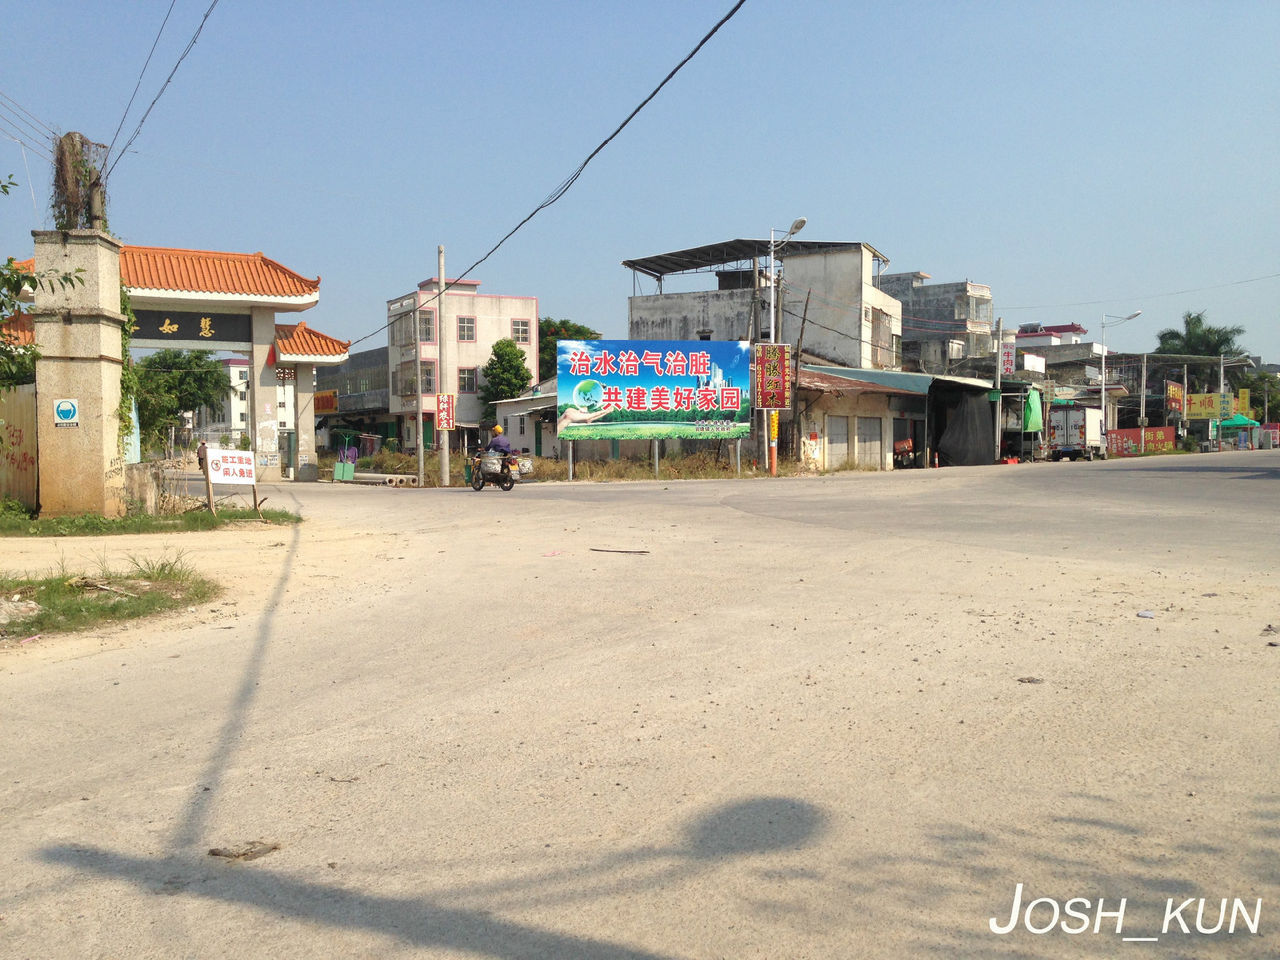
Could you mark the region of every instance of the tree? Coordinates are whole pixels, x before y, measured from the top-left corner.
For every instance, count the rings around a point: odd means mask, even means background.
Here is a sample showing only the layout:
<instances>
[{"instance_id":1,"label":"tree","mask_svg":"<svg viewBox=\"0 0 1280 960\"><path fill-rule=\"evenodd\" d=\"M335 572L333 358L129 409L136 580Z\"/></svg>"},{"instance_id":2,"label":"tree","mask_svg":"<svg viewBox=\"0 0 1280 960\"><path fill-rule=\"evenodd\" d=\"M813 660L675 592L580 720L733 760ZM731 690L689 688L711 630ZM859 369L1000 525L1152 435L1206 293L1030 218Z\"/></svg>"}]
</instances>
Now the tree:
<instances>
[{"instance_id":1,"label":"tree","mask_svg":"<svg viewBox=\"0 0 1280 960\"><path fill-rule=\"evenodd\" d=\"M1247 352L1236 340L1246 332L1242 326L1220 327L1207 324L1203 311L1195 313L1185 312L1182 319L1183 329L1170 328L1157 332L1158 344L1155 354L1163 354L1235 357ZM1190 392L1217 392L1217 365L1193 364L1187 368L1192 381Z\"/></svg>"},{"instance_id":2,"label":"tree","mask_svg":"<svg viewBox=\"0 0 1280 960\"><path fill-rule=\"evenodd\" d=\"M558 320L551 317L541 317L539 321L539 375L545 380L556 372L557 342L562 339L582 340L599 339L602 335L597 331L567 319Z\"/></svg>"},{"instance_id":3,"label":"tree","mask_svg":"<svg viewBox=\"0 0 1280 960\"><path fill-rule=\"evenodd\" d=\"M480 371L483 381L479 389L479 397L485 404L484 419L491 420L495 419L493 401L509 399L518 396L532 384L532 374L525 364L525 354L513 340L507 338L499 340L494 344L490 359Z\"/></svg>"},{"instance_id":4,"label":"tree","mask_svg":"<svg viewBox=\"0 0 1280 960\"><path fill-rule=\"evenodd\" d=\"M211 352L164 349L141 359L135 365L138 378L138 392L137 396L140 436L144 444L153 445L164 439L169 427L178 424L183 413L205 407L222 407L232 386L226 369Z\"/></svg>"}]
</instances>

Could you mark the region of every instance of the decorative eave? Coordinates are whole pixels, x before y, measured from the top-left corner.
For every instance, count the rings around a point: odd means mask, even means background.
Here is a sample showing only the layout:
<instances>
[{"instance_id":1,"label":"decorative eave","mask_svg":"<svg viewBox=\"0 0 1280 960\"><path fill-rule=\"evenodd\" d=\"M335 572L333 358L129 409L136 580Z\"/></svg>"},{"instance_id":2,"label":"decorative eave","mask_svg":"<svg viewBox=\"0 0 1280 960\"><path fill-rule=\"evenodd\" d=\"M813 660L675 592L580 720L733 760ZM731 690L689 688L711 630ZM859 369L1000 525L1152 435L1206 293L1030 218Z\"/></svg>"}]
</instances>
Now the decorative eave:
<instances>
[{"instance_id":1,"label":"decorative eave","mask_svg":"<svg viewBox=\"0 0 1280 960\"><path fill-rule=\"evenodd\" d=\"M274 346L276 366L294 364L337 365L347 361L350 341L343 341L307 327L305 321L294 324L277 324Z\"/></svg>"}]
</instances>

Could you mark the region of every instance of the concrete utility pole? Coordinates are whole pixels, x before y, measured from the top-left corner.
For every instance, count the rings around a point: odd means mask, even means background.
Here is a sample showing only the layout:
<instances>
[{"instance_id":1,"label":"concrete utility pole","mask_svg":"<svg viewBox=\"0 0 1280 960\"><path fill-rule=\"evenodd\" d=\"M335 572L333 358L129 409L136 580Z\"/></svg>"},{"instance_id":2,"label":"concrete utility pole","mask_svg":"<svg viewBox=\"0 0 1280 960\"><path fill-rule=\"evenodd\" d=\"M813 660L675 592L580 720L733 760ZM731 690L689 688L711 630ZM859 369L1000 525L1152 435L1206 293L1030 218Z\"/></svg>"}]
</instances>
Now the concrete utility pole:
<instances>
[{"instance_id":1,"label":"concrete utility pole","mask_svg":"<svg viewBox=\"0 0 1280 960\"><path fill-rule=\"evenodd\" d=\"M437 393L440 393L445 380L446 336L444 322L445 265L445 247L438 245L438 284L437 317L438 367L436 381ZM441 434L440 465L441 487L450 486L449 465L449 431L437 431ZM437 430L439 425L439 413L437 404Z\"/></svg>"},{"instance_id":2,"label":"concrete utility pole","mask_svg":"<svg viewBox=\"0 0 1280 960\"><path fill-rule=\"evenodd\" d=\"M994 462L1000 461L1002 450L1002 425L1003 413L1002 392L1003 344L1003 318L997 318L997 326L995 360L995 388L997 396L994 406L995 449Z\"/></svg>"},{"instance_id":3,"label":"concrete utility pole","mask_svg":"<svg viewBox=\"0 0 1280 960\"><path fill-rule=\"evenodd\" d=\"M411 318L414 325L415 369L416 418L417 422L416 434L417 440L417 484L419 489L424 486L424 451L423 428L424 424L422 380L422 348L420 316L421 306L417 292L415 290L414 301L414 310Z\"/></svg>"},{"instance_id":4,"label":"concrete utility pole","mask_svg":"<svg viewBox=\"0 0 1280 960\"><path fill-rule=\"evenodd\" d=\"M1142 361L1140 389L1140 412L1139 416L1140 438L1140 452L1145 453L1145 439L1147 422L1146 413L1147 354L1143 353Z\"/></svg>"}]
</instances>

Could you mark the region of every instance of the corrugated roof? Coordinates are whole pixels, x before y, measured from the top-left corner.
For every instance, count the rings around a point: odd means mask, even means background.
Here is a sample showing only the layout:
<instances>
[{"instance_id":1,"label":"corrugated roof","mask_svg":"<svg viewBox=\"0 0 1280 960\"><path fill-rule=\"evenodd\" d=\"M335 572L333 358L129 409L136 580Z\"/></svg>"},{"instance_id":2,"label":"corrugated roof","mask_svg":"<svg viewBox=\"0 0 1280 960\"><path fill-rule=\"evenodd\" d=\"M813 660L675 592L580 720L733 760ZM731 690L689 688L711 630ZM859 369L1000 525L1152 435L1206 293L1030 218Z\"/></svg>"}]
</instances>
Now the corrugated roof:
<instances>
[{"instance_id":1,"label":"corrugated roof","mask_svg":"<svg viewBox=\"0 0 1280 960\"><path fill-rule=\"evenodd\" d=\"M308 328L305 322L294 324L277 324L275 343L277 353L282 359L292 356L341 356L347 354L351 341L342 341L330 336Z\"/></svg>"},{"instance_id":2,"label":"corrugated roof","mask_svg":"<svg viewBox=\"0 0 1280 960\"><path fill-rule=\"evenodd\" d=\"M819 391L825 393L867 393L887 395L915 395L915 391L902 389L848 377L819 372L809 369L803 368L798 372L798 389Z\"/></svg>"},{"instance_id":3,"label":"corrugated roof","mask_svg":"<svg viewBox=\"0 0 1280 960\"><path fill-rule=\"evenodd\" d=\"M136 290L155 290L282 297L317 297L321 278L308 279L260 253L251 254L149 247L124 246L121 251L121 277L126 286Z\"/></svg>"},{"instance_id":4,"label":"corrugated roof","mask_svg":"<svg viewBox=\"0 0 1280 960\"><path fill-rule=\"evenodd\" d=\"M678 273L706 270L768 256L770 248L770 240L746 239L736 239L668 253L622 261L623 266L655 278ZM887 263L887 259L870 245L851 241L800 241L792 238L775 245L775 252L780 259L788 255L811 253L832 249L865 248L875 257Z\"/></svg>"}]
</instances>

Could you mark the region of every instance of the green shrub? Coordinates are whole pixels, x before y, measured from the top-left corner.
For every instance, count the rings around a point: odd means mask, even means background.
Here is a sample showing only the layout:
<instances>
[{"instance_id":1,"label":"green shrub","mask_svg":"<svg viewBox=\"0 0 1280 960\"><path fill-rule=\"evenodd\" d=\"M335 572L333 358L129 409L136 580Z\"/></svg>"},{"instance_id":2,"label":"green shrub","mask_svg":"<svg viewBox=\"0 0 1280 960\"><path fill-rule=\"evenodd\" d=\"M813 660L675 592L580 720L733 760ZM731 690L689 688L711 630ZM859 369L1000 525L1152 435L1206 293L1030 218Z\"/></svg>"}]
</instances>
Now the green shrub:
<instances>
[{"instance_id":1,"label":"green shrub","mask_svg":"<svg viewBox=\"0 0 1280 960\"><path fill-rule=\"evenodd\" d=\"M247 434L242 434L239 439L237 446L238 449L242 451L247 451L251 449L251 440Z\"/></svg>"}]
</instances>

